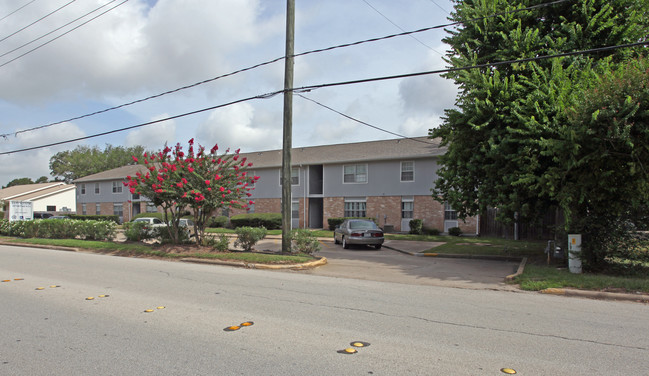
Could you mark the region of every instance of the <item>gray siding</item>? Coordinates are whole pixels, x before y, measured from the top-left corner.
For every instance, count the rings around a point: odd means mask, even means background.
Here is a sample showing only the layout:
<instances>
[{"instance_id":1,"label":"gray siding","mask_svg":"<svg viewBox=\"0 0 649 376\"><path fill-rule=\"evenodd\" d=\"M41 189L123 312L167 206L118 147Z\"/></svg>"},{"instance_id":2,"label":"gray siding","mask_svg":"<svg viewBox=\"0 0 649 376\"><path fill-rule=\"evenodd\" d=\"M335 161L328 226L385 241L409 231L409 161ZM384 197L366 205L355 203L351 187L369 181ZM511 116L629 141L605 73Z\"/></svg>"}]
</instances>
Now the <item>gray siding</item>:
<instances>
[{"instance_id":1,"label":"gray siding","mask_svg":"<svg viewBox=\"0 0 649 376\"><path fill-rule=\"evenodd\" d=\"M125 180L119 179L121 180L116 180L122 187L122 193L112 193L113 181L98 181L100 190L99 194L95 194L95 182L77 183L77 203L97 203L106 202L119 203L131 200L130 190L121 183ZM81 194L81 184L85 184L86 188L85 194Z\"/></svg>"},{"instance_id":2,"label":"gray siding","mask_svg":"<svg viewBox=\"0 0 649 376\"><path fill-rule=\"evenodd\" d=\"M414 181L408 182L401 182L401 160L367 162L368 183L343 183L343 164L332 164L323 166L323 195L307 195L306 197L344 197L391 196L430 195L436 179L438 166L436 158L427 158L423 159L406 159L402 161L414 161ZM252 198L281 198L281 187L279 183L279 168L255 169L255 174L261 177L255 186ZM300 176L299 185L293 185L292 192L294 198L305 197L305 191L308 180L308 167L303 165L300 169ZM364 163L351 163L355 164L366 164Z\"/></svg>"}]
</instances>

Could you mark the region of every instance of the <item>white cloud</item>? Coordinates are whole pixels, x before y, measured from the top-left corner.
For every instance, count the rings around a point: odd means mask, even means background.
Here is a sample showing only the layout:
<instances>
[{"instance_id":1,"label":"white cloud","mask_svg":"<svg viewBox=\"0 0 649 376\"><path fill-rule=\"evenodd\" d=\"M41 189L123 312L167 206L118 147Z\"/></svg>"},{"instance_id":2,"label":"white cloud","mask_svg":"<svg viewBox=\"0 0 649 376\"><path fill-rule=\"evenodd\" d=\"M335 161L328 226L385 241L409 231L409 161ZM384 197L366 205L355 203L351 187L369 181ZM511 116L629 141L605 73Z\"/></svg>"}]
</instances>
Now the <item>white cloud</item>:
<instances>
[{"instance_id":1,"label":"white cloud","mask_svg":"<svg viewBox=\"0 0 649 376\"><path fill-rule=\"evenodd\" d=\"M275 121L268 123L262 120L268 116L255 117L255 109L250 103L241 103L213 111L207 120L198 127L196 134L197 142L209 148L217 143L221 149L229 148L234 149L240 148L244 151L268 150L281 148L282 131L281 120L279 124Z\"/></svg>"},{"instance_id":2,"label":"white cloud","mask_svg":"<svg viewBox=\"0 0 649 376\"><path fill-rule=\"evenodd\" d=\"M144 146L146 150L158 150L162 149L164 144L174 145L176 142L176 123L172 120L170 120L138 128L128 133L124 141L126 146L133 146L140 145ZM150 120L154 121L170 117L166 114L162 114Z\"/></svg>"},{"instance_id":3,"label":"white cloud","mask_svg":"<svg viewBox=\"0 0 649 376\"><path fill-rule=\"evenodd\" d=\"M12 180L18 178L27 177L35 180L42 176L46 176L51 179L49 164L50 158L55 154L62 151L75 148L80 143L68 143L32 150L4 155L0 155L0 164L3 166L0 170L0 185L5 185ZM84 137L85 133L77 126L71 123L65 123L50 128L46 128L39 132L32 132L22 133L14 137L10 137L5 140L0 140L0 151L5 152L18 150L56 143L62 141Z\"/></svg>"},{"instance_id":4,"label":"white cloud","mask_svg":"<svg viewBox=\"0 0 649 376\"><path fill-rule=\"evenodd\" d=\"M400 133L405 136L412 137L417 137L429 135L428 134L429 129L437 128L441 123L441 119L436 116L426 116L422 117L411 117L407 118L403 124L399 127Z\"/></svg>"}]
</instances>

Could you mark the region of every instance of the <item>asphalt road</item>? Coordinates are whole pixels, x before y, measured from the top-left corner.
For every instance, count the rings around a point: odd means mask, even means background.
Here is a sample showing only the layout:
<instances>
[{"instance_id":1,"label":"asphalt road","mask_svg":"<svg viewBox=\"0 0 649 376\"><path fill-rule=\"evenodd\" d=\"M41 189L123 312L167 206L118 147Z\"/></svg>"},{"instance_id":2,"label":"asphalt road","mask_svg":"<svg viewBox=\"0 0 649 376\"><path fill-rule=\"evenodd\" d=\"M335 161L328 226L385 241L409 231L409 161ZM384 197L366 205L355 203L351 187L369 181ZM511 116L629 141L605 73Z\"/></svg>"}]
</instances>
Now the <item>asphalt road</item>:
<instances>
[{"instance_id":1,"label":"asphalt road","mask_svg":"<svg viewBox=\"0 0 649 376\"><path fill-rule=\"evenodd\" d=\"M635 303L591 300L530 293L450 288L205 265L6 246L0 246L0 280L11 280L0 284L0 375L130 375L153 374L190 375L502 375L501 368L512 368L522 375L647 375L649 346L649 306ZM351 356L339 353L354 341L370 343ZM254 325L230 332L223 329L248 321Z\"/></svg>"}]
</instances>

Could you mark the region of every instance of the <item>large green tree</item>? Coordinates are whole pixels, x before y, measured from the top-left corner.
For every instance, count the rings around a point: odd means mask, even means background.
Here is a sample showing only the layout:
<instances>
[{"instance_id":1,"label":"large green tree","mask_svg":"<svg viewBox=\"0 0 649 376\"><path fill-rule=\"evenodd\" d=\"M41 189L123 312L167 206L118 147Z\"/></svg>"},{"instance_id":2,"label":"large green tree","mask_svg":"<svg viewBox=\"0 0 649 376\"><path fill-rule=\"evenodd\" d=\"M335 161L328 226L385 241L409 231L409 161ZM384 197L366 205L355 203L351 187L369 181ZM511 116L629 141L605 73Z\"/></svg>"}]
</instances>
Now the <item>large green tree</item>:
<instances>
[{"instance_id":1,"label":"large green tree","mask_svg":"<svg viewBox=\"0 0 649 376\"><path fill-rule=\"evenodd\" d=\"M75 179L132 163L131 156L142 156L146 149L142 146L127 147L107 145L103 150L97 146L89 146L81 145L72 150L63 151L56 154L50 158L50 165L51 175L70 184Z\"/></svg>"},{"instance_id":2,"label":"large green tree","mask_svg":"<svg viewBox=\"0 0 649 376\"><path fill-rule=\"evenodd\" d=\"M567 110L578 98L576 93L614 65L638 54L636 49L622 49L513 64L489 65L494 62L522 59L631 43L646 40L649 30L645 12L649 5L649 0L576 0L515 12L511 12L547 2L539 0L467 0L455 2L452 20L462 23L444 39L450 47L447 60L453 68L459 68L487 64L481 68L453 71L445 76L454 80L460 89L455 108L446 111L444 122L438 129L431 130L431 137L440 137L449 150L442 158L434 195L439 199L449 201L461 217L479 214L489 207L499 207L502 220L513 220L515 212L523 219L532 220L559 203L560 178L569 171L557 151L570 146Z\"/></svg>"}]
</instances>

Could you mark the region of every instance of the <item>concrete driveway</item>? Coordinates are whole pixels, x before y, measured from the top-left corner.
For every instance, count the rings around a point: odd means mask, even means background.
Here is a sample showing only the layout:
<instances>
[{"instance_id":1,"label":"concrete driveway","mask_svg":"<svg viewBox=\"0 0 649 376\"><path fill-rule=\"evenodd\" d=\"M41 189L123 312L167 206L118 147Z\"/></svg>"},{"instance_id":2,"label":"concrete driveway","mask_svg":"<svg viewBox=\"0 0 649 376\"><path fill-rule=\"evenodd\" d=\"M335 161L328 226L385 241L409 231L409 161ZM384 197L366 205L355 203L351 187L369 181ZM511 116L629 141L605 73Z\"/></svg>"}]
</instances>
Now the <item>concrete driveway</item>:
<instances>
[{"instance_id":1,"label":"concrete driveway","mask_svg":"<svg viewBox=\"0 0 649 376\"><path fill-rule=\"evenodd\" d=\"M513 286L505 283L505 277L516 272L520 262L415 256L403 252L411 252L415 253L428 250L444 243L387 240L381 250L360 246L343 249L341 245L335 245L331 239L321 239L322 249L317 255L326 257L328 261L327 265L311 269L291 272L323 276L411 284L475 289L518 290ZM281 239L273 238L266 238L256 245L256 249L276 249L281 246Z\"/></svg>"}]
</instances>

